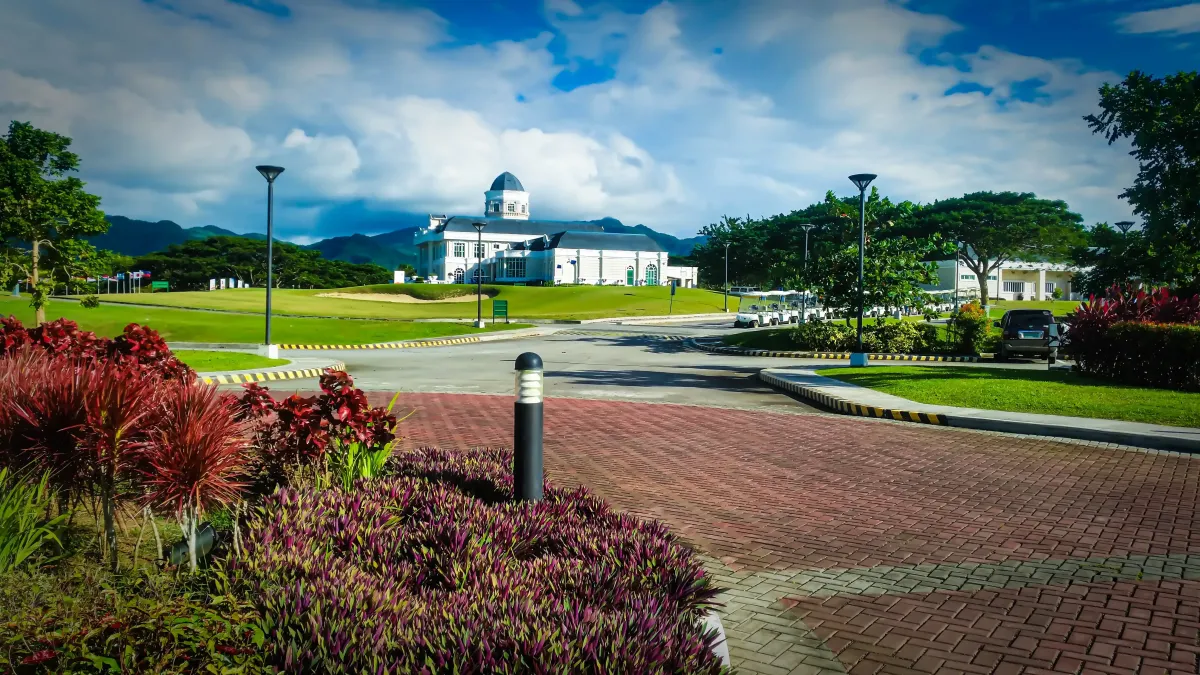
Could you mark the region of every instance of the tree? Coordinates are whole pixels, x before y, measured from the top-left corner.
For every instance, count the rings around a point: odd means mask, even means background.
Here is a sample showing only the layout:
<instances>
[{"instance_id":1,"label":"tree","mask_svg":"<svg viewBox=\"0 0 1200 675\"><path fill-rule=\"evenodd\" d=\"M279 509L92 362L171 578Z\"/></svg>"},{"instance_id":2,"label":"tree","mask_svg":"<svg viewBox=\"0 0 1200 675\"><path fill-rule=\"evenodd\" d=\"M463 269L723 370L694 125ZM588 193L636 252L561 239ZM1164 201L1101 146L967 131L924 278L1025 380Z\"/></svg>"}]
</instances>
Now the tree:
<instances>
[{"instance_id":1,"label":"tree","mask_svg":"<svg viewBox=\"0 0 1200 675\"><path fill-rule=\"evenodd\" d=\"M1130 153L1139 161L1139 172L1133 185L1120 194L1145 221L1145 235L1148 248L1147 263L1154 265L1163 277L1162 281L1191 292L1200 291L1200 78L1196 72L1183 72L1161 79L1134 70L1118 85L1106 84L1099 89L1101 113L1084 116L1093 133L1103 134L1111 144L1122 138L1130 138L1134 149Z\"/></svg>"},{"instance_id":2,"label":"tree","mask_svg":"<svg viewBox=\"0 0 1200 675\"><path fill-rule=\"evenodd\" d=\"M0 280L6 288L15 278L24 278L30 287L38 325L45 322L45 305L54 285L53 275L42 276L42 270L59 268L69 275L88 245L80 238L106 232L108 225L99 209L100 198L87 193L81 180L67 173L78 170L79 158L68 150L72 139L56 133L37 129L30 124L13 121L0 146L0 240L3 251Z\"/></svg>"},{"instance_id":3,"label":"tree","mask_svg":"<svg viewBox=\"0 0 1200 675\"><path fill-rule=\"evenodd\" d=\"M692 255L700 269L700 275L712 287L723 287L725 279L726 243L730 244L728 251L728 277L731 285L760 285L768 283L767 267L763 264L765 252L766 230L760 221L753 221L748 216L744 219L725 215L720 222L708 225L701 229L701 234L708 238L693 249Z\"/></svg>"},{"instance_id":4,"label":"tree","mask_svg":"<svg viewBox=\"0 0 1200 675\"><path fill-rule=\"evenodd\" d=\"M1068 260L1073 252L1086 240L1081 216L1070 211L1064 201L1040 199L1032 193L1000 192L975 192L962 197L937 201L921 209L918 214L919 229L929 233L939 232L948 242L961 242L958 257L976 276L979 284L981 303L987 306L989 299L986 278L1005 263L1014 260L1058 262Z\"/></svg>"},{"instance_id":5,"label":"tree","mask_svg":"<svg viewBox=\"0 0 1200 675\"><path fill-rule=\"evenodd\" d=\"M887 311L902 307L925 307L927 296L922 286L935 284L937 280L935 259L948 254L952 250L939 233L915 233L914 219L918 206L909 201L894 203L872 187L866 205L862 295L858 290L860 221L858 196L839 198L831 190L822 202L797 213L804 221L814 224L809 243L809 264L803 265L803 231L796 222L785 228L792 243L780 243L774 249L780 253L772 267L774 275L785 284L817 290L825 307L848 309L851 315L857 315L859 305L883 307Z\"/></svg>"},{"instance_id":6,"label":"tree","mask_svg":"<svg viewBox=\"0 0 1200 675\"><path fill-rule=\"evenodd\" d=\"M170 246L167 250L139 257L134 262L134 268L151 271L154 279L170 282L173 289L207 290L210 278L237 278L256 288L266 285L266 241L241 237L217 236ZM333 288L388 283L392 282L392 274L383 267L373 264L357 264L324 259L319 251L302 248L293 244L277 241L274 245L273 258L275 287Z\"/></svg>"}]
</instances>

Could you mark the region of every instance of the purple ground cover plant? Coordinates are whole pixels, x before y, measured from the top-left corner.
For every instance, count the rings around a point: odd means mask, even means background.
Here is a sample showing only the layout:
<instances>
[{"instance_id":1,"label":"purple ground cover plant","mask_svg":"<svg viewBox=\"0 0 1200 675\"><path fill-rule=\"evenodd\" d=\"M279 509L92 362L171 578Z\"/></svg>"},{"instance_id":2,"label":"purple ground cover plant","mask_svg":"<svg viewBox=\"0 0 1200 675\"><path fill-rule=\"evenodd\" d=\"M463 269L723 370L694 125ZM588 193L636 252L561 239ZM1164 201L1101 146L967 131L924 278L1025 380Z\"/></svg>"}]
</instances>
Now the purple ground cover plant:
<instances>
[{"instance_id":1,"label":"purple ground cover plant","mask_svg":"<svg viewBox=\"0 0 1200 675\"><path fill-rule=\"evenodd\" d=\"M397 454L389 478L358 482L353 490L280 488L251 520L243 555L231 562L230 578L252 593L264 618L267 658L287 672L374 673L722 673L724 668L712 651L715 634L703 632L699 624L717 592L694 555L662 524L619 513L583 489L565 490L546 484L544 501L536 504L512 502L511 450L489 449L460 452L426 449Z\"/></svg>"}]
</instances>

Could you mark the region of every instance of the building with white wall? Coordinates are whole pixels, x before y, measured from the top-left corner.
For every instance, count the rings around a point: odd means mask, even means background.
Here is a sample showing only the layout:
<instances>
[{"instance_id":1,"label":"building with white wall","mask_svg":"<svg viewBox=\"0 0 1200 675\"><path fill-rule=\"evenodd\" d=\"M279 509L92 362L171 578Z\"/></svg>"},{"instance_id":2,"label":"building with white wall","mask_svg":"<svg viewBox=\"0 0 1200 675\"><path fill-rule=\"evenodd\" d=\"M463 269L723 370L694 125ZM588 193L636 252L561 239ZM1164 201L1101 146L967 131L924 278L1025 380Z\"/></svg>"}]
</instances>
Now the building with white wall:
<instances>
[{"instance_id":1,"label":"building with white wall","mask_svg":"<svg viewBox=\"0 0 1200 675\"><path fill-rule=\"evenodd\" d=\"M1056 289L1063 300L1078 300L1082 297L1073 287L1074 278L1082 269L1067 264L1036 262L1010 261L1002 264L988 275L986 282L990 299L1016 300L1052 300ZM962 299L977 298L979 294L979 282L976 273L960 261L947 260L937 262L938 285L925 287L929 290L953 291L957 274L959 295Z\"/></svg>"},{"instance_id":2,"label":"building with white wall","mask_svg":"<svg viewBox=\"0 0 1200 675\"><path fill-rule=\"evenodd\" d=\"M515 175L505 172L496 178L485 195L485 217L431 215L429 225L413 235L418 252L417 274L435 282L452 283L470 283L481 272L485 281L502 283L620 285L667 285L670 279L679 279L681 286L696 286L697 268L670 266L667 252L654 240L643 234L606 233L598 224L531 220L529 196ZM473 225L478 222L484 223L481 236Z\"/></svg>"}]
</instances>

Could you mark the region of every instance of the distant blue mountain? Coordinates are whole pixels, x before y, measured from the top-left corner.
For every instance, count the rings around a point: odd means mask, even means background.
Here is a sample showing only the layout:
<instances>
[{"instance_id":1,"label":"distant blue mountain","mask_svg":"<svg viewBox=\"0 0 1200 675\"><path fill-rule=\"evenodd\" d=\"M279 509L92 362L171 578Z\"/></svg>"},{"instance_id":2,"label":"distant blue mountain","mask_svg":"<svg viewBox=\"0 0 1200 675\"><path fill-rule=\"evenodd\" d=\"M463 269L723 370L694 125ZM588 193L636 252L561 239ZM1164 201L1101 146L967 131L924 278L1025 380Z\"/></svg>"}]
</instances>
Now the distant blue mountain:
<instances>
[{"instance_id":1,"label":"distant blue mountain","mask_svg":"<svg viewBox=\"0 0 1200 675\"><path fill-rule=\"evenodd\" d=\"M417 255L413 240L416 231L428 222L427 217L416 214L397 214L389 218L381 213L367 222L356 222L358 226L366 225L373 229L384 223L412 225L374 235L354 234L323 239L304 247L320 251L324 258L357 263L375 263L394 270L403 264L415 265ZM165 249L170 245L213 236L236 236L264 239L265 235L258 233L245 234L233 232L213 225L185 228L169 220L153 222L132 219L121 216L106 216L110 223L109 232L89 239L95 246L128 255L137 256ZM706 240L702 235L683 239L656 231L644 225L627 226L612 217L588 222L601 225L606 232L645 234L661 245L672 256L688 256L695 246ZM564 230L571 224L564 222Z\"/></svg>"}]
</instances>

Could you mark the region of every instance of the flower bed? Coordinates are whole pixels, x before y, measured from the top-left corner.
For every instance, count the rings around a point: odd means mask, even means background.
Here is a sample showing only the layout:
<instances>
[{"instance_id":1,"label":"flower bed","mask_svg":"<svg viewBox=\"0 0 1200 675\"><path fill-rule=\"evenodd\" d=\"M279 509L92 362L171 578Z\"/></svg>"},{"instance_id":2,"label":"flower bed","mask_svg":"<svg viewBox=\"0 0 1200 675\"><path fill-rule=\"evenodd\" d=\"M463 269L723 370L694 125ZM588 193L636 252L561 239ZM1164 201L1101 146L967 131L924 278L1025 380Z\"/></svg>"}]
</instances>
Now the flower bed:
<instances>
[{"instance_id":1,"label":"flower bed","mask_svg":"<svg viewBox=\"0 0 1200 675\"><path fill-rule=\"evenodd\" d=\"M501 449L463 453L425 449L399 456L393 478L359 483L351 490L284 489L269 497L246 538L245 555L233 565L233 578L251 587L266 620L267 642L275 649L274 659L290 671L317 660L330 672L621 672L721 673L721 661L712 652L715 635L703 633L700 624L715 591L695 557L661 525L614 512L603 501L582 490L568 491L547 485L543 503L512 503L511 453Z\"/></svg>"}]
</instances>

